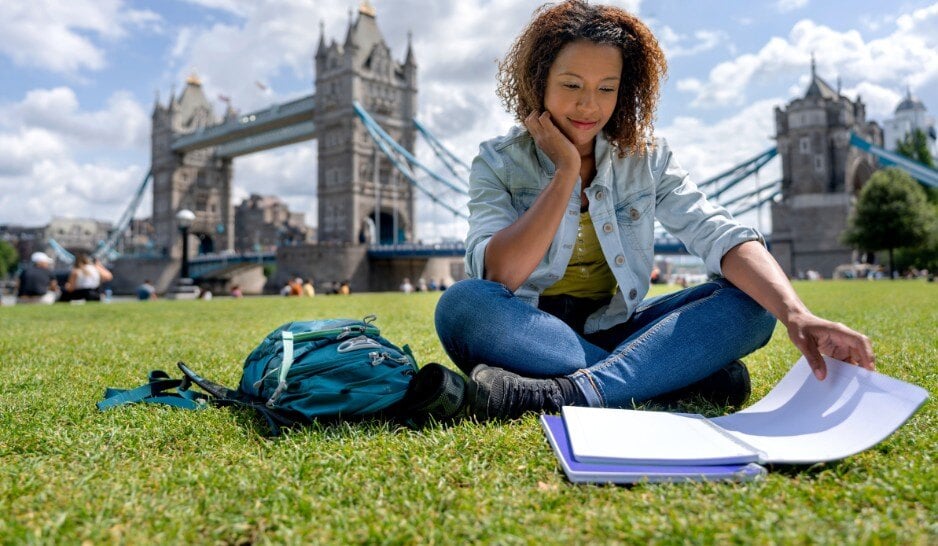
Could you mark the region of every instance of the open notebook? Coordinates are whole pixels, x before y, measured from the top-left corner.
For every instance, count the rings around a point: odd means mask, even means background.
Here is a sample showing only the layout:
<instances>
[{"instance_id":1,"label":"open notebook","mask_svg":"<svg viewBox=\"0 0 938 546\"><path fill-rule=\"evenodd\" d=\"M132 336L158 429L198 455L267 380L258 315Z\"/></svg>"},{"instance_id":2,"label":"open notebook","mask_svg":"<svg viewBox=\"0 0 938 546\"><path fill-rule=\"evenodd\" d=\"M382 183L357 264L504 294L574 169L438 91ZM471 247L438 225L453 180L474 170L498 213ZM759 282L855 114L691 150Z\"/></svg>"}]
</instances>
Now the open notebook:
<instances>
[{"instance_id":1,"label":"open notebook","mask_svg":"<svg viewBox=\"0 0 938 546\"><path fill-rule=\"evenodd\" d=\"M693 414L566 406L562 412L573 458L580 463L602 463L668 465L713 465L759 463L813 463L840 459L873 447L902 425L927 400L928 394L923 388L826 357L828 376L824 381L816 380L803 356L766 397L738 413L711 419Z\"/></svg>"}]
</instances>

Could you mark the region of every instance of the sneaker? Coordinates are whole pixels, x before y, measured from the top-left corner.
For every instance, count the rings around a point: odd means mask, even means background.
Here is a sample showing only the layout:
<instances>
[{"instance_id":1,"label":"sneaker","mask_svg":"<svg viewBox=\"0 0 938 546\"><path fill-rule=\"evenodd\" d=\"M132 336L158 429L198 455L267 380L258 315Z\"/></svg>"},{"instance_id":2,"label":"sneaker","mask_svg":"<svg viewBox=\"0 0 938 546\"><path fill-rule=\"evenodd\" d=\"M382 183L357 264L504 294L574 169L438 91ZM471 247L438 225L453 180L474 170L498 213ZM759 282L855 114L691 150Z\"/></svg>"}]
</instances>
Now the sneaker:
<instances>
[{"instance_id":1,"label":"sneaker","mask_svg":"<svg viewBox=\"0 0 938 546\"><path fill-rule=\"evenodd\" d=\"M562 392L557 382L552 379L539 379L527 378L505 370L480 364L473 369L470 378L468 393L469 412L479 420L498 419L515 419L528 412L559 412L564 403Z\"/></svg>"},{"instance_id":2,"label":"sneaker","mask_svg":"<svg viewBox=\"0 0 938 546\"><path fill-rule=\"evenodd\" d=\"M704 379L685 387L652 399L652 402L668 405L684 400L698 397L714 405L741 407L748 399L751 393L751 384L749 372L745 364L738 360L734 361Z\"/></svg>"},{"instance_id":3,"label":"sneaker","mask_svg":"<svg viewBox=\"0 0 938 546\"><path fill-rule=\"evenodd\" d=\"M463 410L466 399L466 381L461 375L437 363L428 363L421 368L411 382L402 404L402 410L408 418L419 424L423 423L432 418L438 421L445 421L454 418Z\"/></svg>"}]
</instances>

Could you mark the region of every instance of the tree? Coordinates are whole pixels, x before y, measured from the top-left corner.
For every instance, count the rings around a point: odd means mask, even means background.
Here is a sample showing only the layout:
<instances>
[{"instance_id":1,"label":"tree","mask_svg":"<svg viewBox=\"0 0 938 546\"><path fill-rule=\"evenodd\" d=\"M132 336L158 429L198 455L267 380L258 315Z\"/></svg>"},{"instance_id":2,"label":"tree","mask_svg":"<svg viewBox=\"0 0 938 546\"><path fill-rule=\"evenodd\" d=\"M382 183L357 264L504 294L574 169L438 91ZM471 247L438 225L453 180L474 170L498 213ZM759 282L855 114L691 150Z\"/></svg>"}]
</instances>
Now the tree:
<instances>
[{"instance_id":1,"label":"tree","mask_svg":"<svg viewBox=\"0 0 938 546\"><path fill-rule=\"evenodd\" d=\"M843 237L844 242L866 251L888 250L890 275L893 271L893 253L896 248L918 247L926 242L936 220L921 186L905 172L896 168L888 168L875 172L861 191L855 208Z\"/></svg>"},{"instance_id":2,"label":"tree","mask_svg":"<svg viewBox=\"0 0 938 546\"><path fill-rule=\"evenodd\" d=\"M903 140L898 142L896 151L900 154L927 167L934 169L936 168L935 160L931 155L928 147L928 143L926 135L921 129L916 129L906 135ZM929 201L933 203L938 203L938 188L926 188L926 193Z\"/></svg>"},{"instance_id":3,"label":"tree","mask_svg":"<svg viewBox=\"0 0 938 546\"><path fill-rule=\"evenodd\" d=\"M927 138L925 133L920 129L916 129L911 132L906 134L904 138L898 142L896 151L900 154L933 169L937 168L928 148Z\"/></svg>"},{"instance_id":4,"label":"tree","mask_svg":"<svg viewBox=\"0 0 938 546\"><path fill-rule=\"evenodd\" d=\"M0 278L5 277L9 271L13 270L19 261L19 256L17 250L8 241L0 241Z\"/></svg>"}]
</instances>

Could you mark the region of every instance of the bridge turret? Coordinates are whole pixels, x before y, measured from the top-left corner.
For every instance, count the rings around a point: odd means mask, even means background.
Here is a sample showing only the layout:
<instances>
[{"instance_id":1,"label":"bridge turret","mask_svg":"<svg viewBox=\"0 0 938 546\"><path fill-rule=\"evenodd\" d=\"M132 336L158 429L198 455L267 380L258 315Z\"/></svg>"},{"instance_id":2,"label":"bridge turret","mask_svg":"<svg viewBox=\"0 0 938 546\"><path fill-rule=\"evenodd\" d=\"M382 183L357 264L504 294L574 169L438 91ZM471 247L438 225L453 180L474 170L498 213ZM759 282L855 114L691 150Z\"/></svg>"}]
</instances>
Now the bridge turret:
<instances>
[{"instance_id":1,"label":"bridge turret","mask_svg":"<svg viewBox=\"0 0 938 546\"><path fill-rule=\"evenodd\" d=\"M182 246L175 217L180 209L191 209L197 217L190 231L193 242L190 246L193 251L214 252L233 248L233 209L231 203L231 159L215 159L213 148L205 148L182 154L172 151L172 141L181 135L192 133L218 123L212 104L205 95L200 78L194 73L187 78L185 88L177 97L174 92L165 108L158 104L154 109L151 171L153 175L153 206L154 246L169 258L180 258Z\"/></svg>"},{"instance_id":2,"label":"bridge turret","mask_svg":"<svg viewBox=\"0 0 938 546\"><path fill-rule=\"evenodd\" d=\"M773 205L772 212L773 224L772 251L785 271L792 277L811 268L828 277L837 265L852 261L852 250L840 244L840 235L844 229L856 194L876 167L875 160L869 155L850 147L850 133L855 132L877 141L877 132L865 120L865 106L860 98L852 101L833 88L817 74L816 64L812 55L810 80L803 97L794 99L783 108L775 107L778 150L782 165L782 201Z\"/></svg>"},{"instance_id":3,"label":"bridge turret","mask_svg":"<svg viewBox=\"0 0 938 546\"><path fill-rule=\"evenodd\" d=\"M369 2L362 2L356 19L350 20L343 46L332 45L316 57L316 113L314 119L318 134L318 238L320 242L360 243L370 239L375 225L380 240L404 242L413 240L413 194L410 187L385 159L379 159L377 177L375 173L376 150L363 126L354 113L352 103L356 100L377 117L384 129L409 150L413 150L415 131L411 120L416 112L416 61L411 47L403 64L395 60L378 27L376 11Z\"/></svg>"}]
</instances>

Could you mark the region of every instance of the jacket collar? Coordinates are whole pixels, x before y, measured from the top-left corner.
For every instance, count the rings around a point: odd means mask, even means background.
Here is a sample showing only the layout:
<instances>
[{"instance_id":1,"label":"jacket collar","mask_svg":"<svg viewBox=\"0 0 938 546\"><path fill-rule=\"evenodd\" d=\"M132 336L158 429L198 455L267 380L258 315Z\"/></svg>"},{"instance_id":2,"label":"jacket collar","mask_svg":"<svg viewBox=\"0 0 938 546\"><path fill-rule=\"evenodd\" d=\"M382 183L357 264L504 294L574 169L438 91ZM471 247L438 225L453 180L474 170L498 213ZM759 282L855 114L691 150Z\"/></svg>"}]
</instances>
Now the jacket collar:
<instances>
[{"instance_id":1,"label":"jacket collar","mask_svg":"<svg viewBox=\"0 0 938 546\"><path fill-rule=\"evenodd\" d=\"M594 149L594 153L596 160L597 173L594 181L606 185L610 185L606 181L611 181L612 171L612 155L614 151L602 132L597 135ZM537 146L532 139L538 163L544 172L550 177L554 175L556 168L553 162L544 151Z\"/></svg>"}]
</instances>

